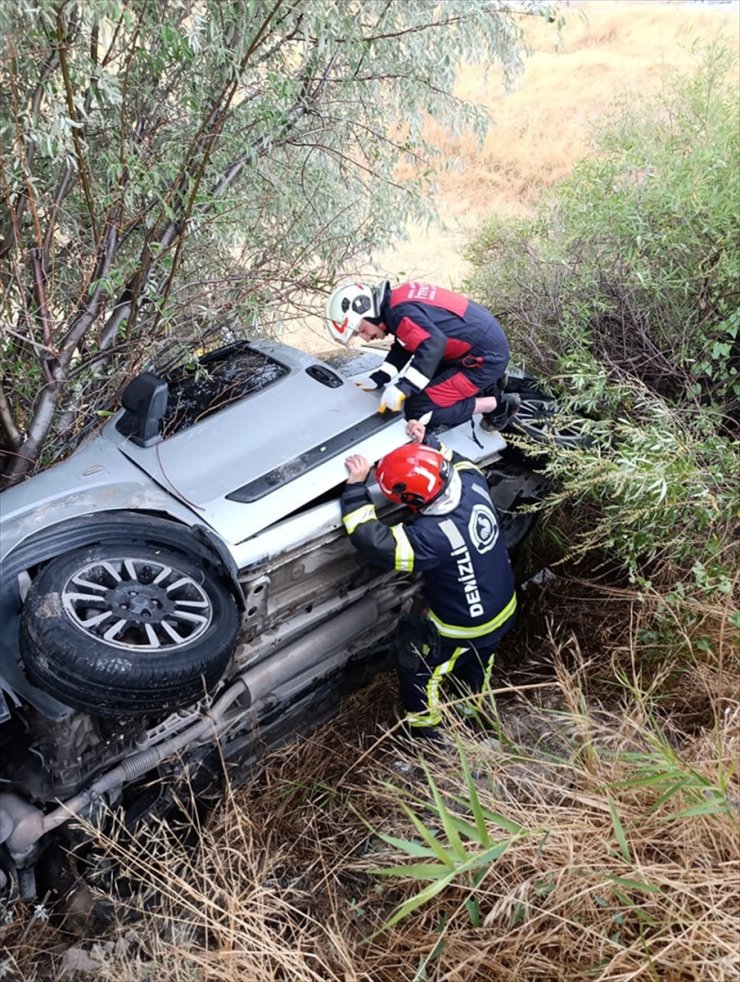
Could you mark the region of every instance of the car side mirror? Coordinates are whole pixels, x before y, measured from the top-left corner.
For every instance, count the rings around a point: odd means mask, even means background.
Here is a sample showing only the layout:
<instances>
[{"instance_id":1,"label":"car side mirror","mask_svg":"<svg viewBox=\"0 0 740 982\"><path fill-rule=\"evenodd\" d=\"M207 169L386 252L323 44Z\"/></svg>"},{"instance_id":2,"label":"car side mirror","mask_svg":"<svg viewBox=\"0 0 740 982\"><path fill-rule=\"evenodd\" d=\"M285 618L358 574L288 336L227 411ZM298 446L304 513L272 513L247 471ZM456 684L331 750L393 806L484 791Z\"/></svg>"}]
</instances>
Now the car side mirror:
<instances>
[{"instance_id":1,"label":"car side mirror","mask_svg":"<svg viewBox=\"0 0 740 982\"><path fill-rule=\"evenodd\" d=\"M143 372L132 380L125 388L122 397L122 405L126 412L117 425L118 429L132 440L138 446L149 447L160 439L160 425L166 411L168 396L167 382L150 372Z\"/></svg>"}]
</instances>

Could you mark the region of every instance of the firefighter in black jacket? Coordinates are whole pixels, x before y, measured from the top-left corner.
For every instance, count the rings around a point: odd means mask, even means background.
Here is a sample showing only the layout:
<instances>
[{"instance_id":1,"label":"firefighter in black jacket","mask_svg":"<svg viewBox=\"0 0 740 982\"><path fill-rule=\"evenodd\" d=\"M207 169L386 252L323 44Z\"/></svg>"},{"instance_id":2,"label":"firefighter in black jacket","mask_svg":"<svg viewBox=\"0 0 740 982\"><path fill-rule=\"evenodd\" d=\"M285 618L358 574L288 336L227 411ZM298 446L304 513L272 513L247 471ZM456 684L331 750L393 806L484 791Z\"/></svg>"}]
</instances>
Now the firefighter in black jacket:
<instances>
[{"instance_id":1,"label":"firefighter in black jacket","mask_svg":"<svg viewBox=\"0 0 740 982\"><path fill-rule=\"evenodd\" d=\"M466 421L476 413L483 413L482 426L487 429L501 429L516 410L519 401L515 395L503 393L502 384L509 358L508 342L498 320L485 308L456 293L427 283L409 281L392 289L388 280L374 287L361 283L348 284L334 291L327 304L327 321L331 337L345 344L356 334L366 341L393 336L393 343L382 365L376 371L356 383L366 390L383 389L380 412L404 410L407 419L419 419L431 412L430 426L453 426Z\"/></svg>"},{"instance_id":2,"label":"firefighter in black jacket","mask_svg":"<svg viewBox=\"0 0 740 982\"><path fill-rule=\"evenodd\" d=\"M447 676L455 694L466 690L478 694L485 686L498 644L512 626L517 604L512 570L485 478L473 463L441 446L432 436L424 446L425 427L417 421L409 421L407 431L413 441L385 455L376 466L376 479L383 494L390 500L407 506L411 511L411 519L390 527L378 520L365 484L371 468L366 458L354 453L345 460L349 476L342 497L343 522L354 546L373 565L402 572L419 572L424 576L423 596L426 607L426 636L399 660L401 698L411 733L421 736L436 736L442 718L440 689Z\"/></svg>"}]
</instances>

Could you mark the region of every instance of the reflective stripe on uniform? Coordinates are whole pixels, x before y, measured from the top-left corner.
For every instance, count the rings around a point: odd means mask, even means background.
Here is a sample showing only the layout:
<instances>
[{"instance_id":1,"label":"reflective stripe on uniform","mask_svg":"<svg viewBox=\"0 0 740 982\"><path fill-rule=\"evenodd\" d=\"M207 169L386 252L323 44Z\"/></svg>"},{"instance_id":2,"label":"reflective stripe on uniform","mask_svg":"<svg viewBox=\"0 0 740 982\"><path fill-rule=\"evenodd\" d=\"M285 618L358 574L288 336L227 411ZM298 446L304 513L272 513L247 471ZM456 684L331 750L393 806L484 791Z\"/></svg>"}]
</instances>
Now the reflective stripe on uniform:
<instances>
[{"instance_id":1,"label":"reflective stripe on uniform","mask_svg":"<svg viewBox=\"0 0 740 982\"><path fill-rule=\"evenodd\" d=\"M492 671L494 666L495 654L491 654L488 659L485 668L483 681L481 689L481 692L485 693L490 691Z\"/></svg>"},{"instance_id":2,"label":"reflective stripe on uniform","mask_svg":"<svg viewBox=\"0 0 740 982\"><path fill-rule=\"evenodd\" d=\"M417 389L420 391L424 389L429 383L430 379L412 365L405 371L405 379Z\"/></svg>"},{"instance_id":3,"label":"reflective stripe on uniform","mask_svg":"<svg viewBox=\"0 0 740 982\"><path fill-rule=\"evenodd\" d=\"M435 667L426 685L427 710L422 713L407 713L404 718L406 723L412 727L422 727L438 725L442 721L441 702L439 691L443 678L453 670L456 662L462 653L469 649L465 646L460 646L455 648L451 656L446 661Z\"/></svg>"},{"instance_id":4,"label":"reflective stripe on uniform","mask_svg":"<svg viewBox=\"0 0 740 982\"><path fill-rule=\"evenodd\" d=\"M395 559L395 570L405 572L412 572L414 567L414 560L415 556L413 547L402 523L389 528L396 542Z\"/></svg>"},{"instance_id":5,"label":"reflective stripe on uniform","mask_svg":"<svg viewBox=\"0 0 740 982\"><path fill-rule=\"evenodd\" d=\"M450 638L476 638L489 634L501 626L514 614L517 604L515 592L508 603L496 616L486 623L468 627L448 624L440 619L430 610L428 614L429 618L435 625L440 635Z\"/></svg>"},{"instance_id":6,"label":"reflective stripe on uniform","mask_svg":"<svg viewBox=\"0 0 740 982\"><path fill-rule=\"evenodd\" d=\"M482 475L482 472L478 466L472 462L467 460L458 461L453 465L458 472L465 470L472 470Z\"/></svg>"},{"instance_id":7,"label":"reflective stripe on uniform","mask_svg":"<svg viewBox=\"0 0 740 982\"><path fill-rule=\"evenodd\" d=\"M398 368L386 361L384 361L375 372L381 372L387 377L389 381L393 380L398 374Z\"/></svg>"},{"instance_id":8,"label":"reflective stripe on uniform","mask_svg":"<svg viewBox=\"0 0 740 982\"><path fill-rule=\"evenodd\" d=\"M460 549L465 546L465 540L452 519L445 519L439 523L439 528L447 538L453 550Z\"/></svg>"},{"instance_id":9,"label":"reflective stripe on uniform","mask_svg":"<svg viewBox=\"0 0 740 982\"><path fill-rule=\"evenodd\" d=\"M375 506L370 503L366 503L343 517L343 523L348 534L350 535L356 530L359 525L367 522L376 520L376 515Z\"/></svg>"}]
</instances>

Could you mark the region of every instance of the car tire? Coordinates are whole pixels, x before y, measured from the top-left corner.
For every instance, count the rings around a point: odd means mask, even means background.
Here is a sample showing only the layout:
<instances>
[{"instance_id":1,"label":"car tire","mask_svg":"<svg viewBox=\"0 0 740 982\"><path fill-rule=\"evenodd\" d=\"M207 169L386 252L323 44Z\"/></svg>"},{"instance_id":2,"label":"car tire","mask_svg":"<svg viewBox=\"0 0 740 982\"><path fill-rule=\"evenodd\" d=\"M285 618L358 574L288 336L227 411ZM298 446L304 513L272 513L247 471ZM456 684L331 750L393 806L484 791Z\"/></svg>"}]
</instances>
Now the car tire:
<instances>
[{"instance_id":1,"label":"car tire","mask_svg":"<svg viewBox=\"0 0 740 982\"><path fill-rule=\"evenodd\" d=\"M508 429L526 436L538 443L572 449L589 446L593 439L586 433L579 419L571 417L563 419L558 402L544 393L538 388L535 380L528 377L507 379L505 391L518 393L521 401L519 408L508 424Z\"/></svg>"},{"instance_id":2,"label":"car tire","mask_svg":"<svg viewBox=\"0 0 740 982\"><path fill-rule=\"evenodd\" d=\"M27 593L21 619L21 653L29 681L69 705L99 715L136 716L157 714L191 705L210 691L221 677L233 653L241 623L235 600L214 569L172 548L123 543L88 546L48 562L34 580Z\"/></svg>"}]
</instances>

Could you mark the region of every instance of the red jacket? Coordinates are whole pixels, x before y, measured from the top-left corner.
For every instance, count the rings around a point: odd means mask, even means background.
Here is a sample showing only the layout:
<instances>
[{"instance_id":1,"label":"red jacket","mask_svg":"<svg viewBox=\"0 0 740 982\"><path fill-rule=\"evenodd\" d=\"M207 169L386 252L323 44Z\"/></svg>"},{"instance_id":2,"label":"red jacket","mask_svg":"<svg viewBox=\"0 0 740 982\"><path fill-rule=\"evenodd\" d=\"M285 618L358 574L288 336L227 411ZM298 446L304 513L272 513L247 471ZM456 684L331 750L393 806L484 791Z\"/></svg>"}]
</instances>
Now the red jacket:
<instances>
[{"instance_id":1,"label":"red jacket","mask_svg":"<svg viewBox=\"0 0 740 982\"><path fill-rule=\"evenodd\" d=\"M488 310L460 295L428 283L409 282L388 291L380 309L381 323L395 339L383 365L371 377L380 385L386 384L410 361L404 377L397 385L408 395L424 389L441 367L457 364L463 369L479 366L483 363L496 365L492 378L501 378L505 373L509 358L508 343L499 322Z\"/></svg>"}]
</instances>

